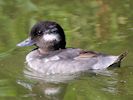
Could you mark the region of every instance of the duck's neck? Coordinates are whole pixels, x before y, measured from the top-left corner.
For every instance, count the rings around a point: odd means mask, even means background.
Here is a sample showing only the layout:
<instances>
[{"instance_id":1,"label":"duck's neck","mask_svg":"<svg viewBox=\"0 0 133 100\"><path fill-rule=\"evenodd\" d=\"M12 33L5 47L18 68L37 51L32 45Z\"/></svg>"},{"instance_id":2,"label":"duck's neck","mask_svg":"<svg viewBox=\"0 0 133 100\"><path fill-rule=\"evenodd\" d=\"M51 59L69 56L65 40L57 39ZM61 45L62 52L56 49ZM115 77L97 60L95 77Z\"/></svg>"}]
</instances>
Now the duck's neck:
<instances>
[{"instance_id":1,"label":"duck's neck","mask_svg":"<svg viewBox=\"0 0 133 100\"><path fill-rule=\"evenodd\" d=\"M49 52L49 51L44 49L38 48L39 53L42 54L48 54Z\"/></svg>"},{"instance_id":2,"label":"duck's neck","mask_svg":"<svg viewBox=\"0 0 133 100\"><path fill-rule=\"evenodd\" d=\"M58 50L60 49L48 49L44 48L46 49L42 48L38 48L39 53L42 54L49 54L47 53L52 52Z\"/></svg>"}]
</instances>

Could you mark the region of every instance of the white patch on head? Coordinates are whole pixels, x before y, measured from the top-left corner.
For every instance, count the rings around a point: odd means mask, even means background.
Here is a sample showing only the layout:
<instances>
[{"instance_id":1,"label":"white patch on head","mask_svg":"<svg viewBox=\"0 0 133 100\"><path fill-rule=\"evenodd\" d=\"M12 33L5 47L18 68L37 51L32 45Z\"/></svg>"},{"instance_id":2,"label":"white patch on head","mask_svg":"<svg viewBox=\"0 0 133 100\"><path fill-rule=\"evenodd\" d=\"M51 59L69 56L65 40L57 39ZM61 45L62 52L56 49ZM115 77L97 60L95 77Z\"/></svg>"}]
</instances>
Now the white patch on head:
<instances>
[{"instance_id":1,"label":"white patch on head","mask_svg":"<svg viewBox=\"0 0 133 100\"><path fill-rule=\"evenodd\" d=\"M44 34L43 37L44 40L47 41L55 41L53 40L59 41L59 35L57 34Z\"/></svg>"}]
</instances>

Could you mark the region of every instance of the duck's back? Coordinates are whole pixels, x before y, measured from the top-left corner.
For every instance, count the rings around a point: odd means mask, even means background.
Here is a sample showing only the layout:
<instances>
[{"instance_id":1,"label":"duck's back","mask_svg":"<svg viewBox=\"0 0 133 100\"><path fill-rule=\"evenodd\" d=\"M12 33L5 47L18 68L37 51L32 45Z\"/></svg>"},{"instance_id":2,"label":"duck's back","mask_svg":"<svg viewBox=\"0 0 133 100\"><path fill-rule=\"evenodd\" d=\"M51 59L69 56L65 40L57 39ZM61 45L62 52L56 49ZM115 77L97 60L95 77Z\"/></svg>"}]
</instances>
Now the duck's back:
<instances>
[{"instance_id":1,"label":"duck's back","mask_svg":"<svg viewBox=\"0 0 133 100\"><path fill-rule=\"evenodd\" d=\"M40 56L37 50L31 52L27 55L26 60L28 64L29 67L39 72L46 74L64 73L72 73L76 72L85 71L91 69L93 70L98 69L104 69L114 64L115 63L119 63L122 58L122 56L115 56L107 55L100 53L90 51L86 51L79 49L70 48L66 49L63 49L52 52L48 53L50 54L42 55Z\"/></svg>"}]
</instances>

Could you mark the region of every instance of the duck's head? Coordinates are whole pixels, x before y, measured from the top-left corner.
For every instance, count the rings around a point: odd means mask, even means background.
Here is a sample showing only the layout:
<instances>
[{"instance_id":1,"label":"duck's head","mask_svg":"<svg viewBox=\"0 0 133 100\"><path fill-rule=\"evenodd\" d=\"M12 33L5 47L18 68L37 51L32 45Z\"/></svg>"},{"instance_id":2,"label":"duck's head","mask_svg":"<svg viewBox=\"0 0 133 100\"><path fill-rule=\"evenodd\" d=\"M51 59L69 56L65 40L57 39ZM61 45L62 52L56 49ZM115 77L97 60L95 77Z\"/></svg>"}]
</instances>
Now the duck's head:
<instances>
[{"instance_id":1,"label":"duck's head","mask_svg":"<svg viewBox=\"0 0 133 100\"><path fill-rule=\"evenodd\" d=\"M26 46L36 45L39 48L43 50L49 51L54 50L64 49L66 44L64 31L63 30L60 25L55 22L49 21L42 21L38 23L33 26L29 34L29 38L18 44L16 45L21 47Z\"/></svg>"}]
</instances>

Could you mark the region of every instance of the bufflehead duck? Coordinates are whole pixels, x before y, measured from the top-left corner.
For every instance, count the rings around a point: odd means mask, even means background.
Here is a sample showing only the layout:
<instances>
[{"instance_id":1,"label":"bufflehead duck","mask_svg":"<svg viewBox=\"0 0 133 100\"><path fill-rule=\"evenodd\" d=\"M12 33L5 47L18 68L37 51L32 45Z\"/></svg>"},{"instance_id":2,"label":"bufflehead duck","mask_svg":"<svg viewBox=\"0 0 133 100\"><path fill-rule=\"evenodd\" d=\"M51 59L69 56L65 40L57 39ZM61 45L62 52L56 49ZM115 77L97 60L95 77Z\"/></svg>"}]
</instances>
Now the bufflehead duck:
<instances>
[{"instance_id":1,"label":"bufflehead duck","mask_svg":"<svg viewBox=\"0 0 133 100\"><path fill-rule=\"evenodd\" d=\"M31 51L26 57L26 61L29 67L36 71L40 73L47 74L58 74L72 73L90 70L98 70L105 69L109 67L117 64L119 66L122 59L126 56L126 52L118 56L108 55L92 51L84 50L77 48L66 48L65 34L61 26L55 22L49 21L43 21L39 22L33 26L30 33L29 34L29 38L22 42L16 45L21 47L26 46L28 46L35 45L37 48Z\"/></svg>"}]
</instances>

